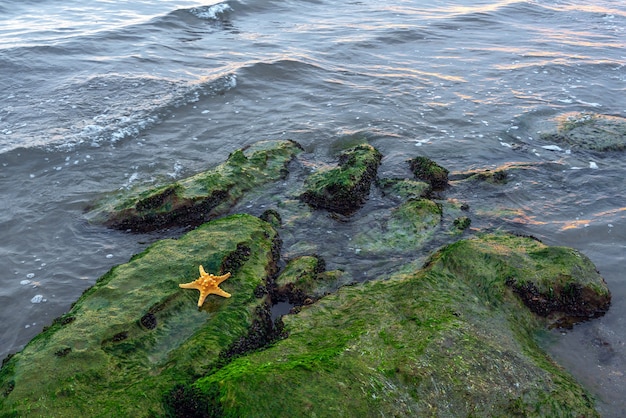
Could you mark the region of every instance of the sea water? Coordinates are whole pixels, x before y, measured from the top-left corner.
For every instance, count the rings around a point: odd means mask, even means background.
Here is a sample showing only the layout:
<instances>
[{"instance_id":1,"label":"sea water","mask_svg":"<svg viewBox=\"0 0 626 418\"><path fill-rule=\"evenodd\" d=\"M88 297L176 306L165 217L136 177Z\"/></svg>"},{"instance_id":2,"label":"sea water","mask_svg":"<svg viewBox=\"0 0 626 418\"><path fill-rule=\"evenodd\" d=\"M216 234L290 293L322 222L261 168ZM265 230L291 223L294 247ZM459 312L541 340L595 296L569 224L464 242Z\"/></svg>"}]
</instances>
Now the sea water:
<instances>
[{"instance_id":1,"label":"sea water","mask_svg":"<svg viewBox=\"0 0 626 418\"><path fill-rule=\"evenodd\" d=\"M549 352L596 396L602 416L625 416L626 358L626 279L622 271L626 258L625 153L596 154L542 141L539 132L548 120L567 112L590 112L626 116L626 3L619 1L545 0L353 1L308 0L152 1L96 0L3 0L0 9L0 358L16 351L64 311L100 276L164 235L160 234L132 235L87 223L83 210L106 192L172 181L209 168L223 161L231 151L263 139L289 138L300 142L315 158L331 161L336 152L356 137L364 137L385 155L380 174L387 177L404 172L407 159L425 154L450 170L493 168L513 162L537 163L539 168L513 178L505 192L478 190L463 197L471 206L483 201L517 213L506 225L484 225L534 235L548 244L576 247L591 258L606 279L614 297L610 312L603 318L550 334ZM318 244L328 263L351 269L365 281L381 262L363 259L356 248L338 248L337 230L321 230L318 236L285 238ZM252 213L263 203L243 202Z\"/></svg>"}]
</instances>

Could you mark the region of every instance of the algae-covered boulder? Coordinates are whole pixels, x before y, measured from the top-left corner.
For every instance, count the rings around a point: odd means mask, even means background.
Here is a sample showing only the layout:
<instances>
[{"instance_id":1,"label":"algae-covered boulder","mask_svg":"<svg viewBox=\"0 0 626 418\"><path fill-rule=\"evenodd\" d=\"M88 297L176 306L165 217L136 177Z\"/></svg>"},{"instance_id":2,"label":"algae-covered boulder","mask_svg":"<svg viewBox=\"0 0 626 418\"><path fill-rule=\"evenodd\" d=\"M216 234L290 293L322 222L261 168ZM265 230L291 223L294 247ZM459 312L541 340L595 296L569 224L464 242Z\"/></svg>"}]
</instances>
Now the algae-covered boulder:
<instances>
[{"instance_id":1,"label":"algae-covered boulder","mask_svg":"<svg viewBox=\"0 0 626 418\"><path fill-rule=\"evenodd\" d=\"M377 171L382 159L381 153L369 144L361 144L342 152L339 157L339 166L333 168L320 170L311 175L306 181L304 193L300 196L301 200L316 208L322 208L342 214L351 214L360 208L365 202L370 190L371 184L376 178Z\"/></svg>"},{"instance_id":2,"label":"algae-covered boulder","mask_svg":"<svg viewBox=\"0 0 626 418\"><path fill-rule=\"evenodd\" d=\"M448 177L449 171L427 157L419 156L409 160L410 167L413 172L415 177L419 180L424 181L431 185L433 190L444 190L448 185Z\"/></svg>"},{"instance_id":3,"label":"algae-covered boulder","mask_svg":"<svg viewBox=\"0 0 626 418\"><path fill-rule=\"evenodd\" d=\"M109 227L126 230L139 231L147 231L172 226L198 225L226 212L241 198L243 194L271 181L275 181L287 175L286 166L302 149L296 142L288 140L260 141L249 147L231 153L226 162L213 169L176 182L142 192L131 196L123 195L102 203L89 215L95 221L101 221Z\"/></svg>"},{"instance_id":4,"label":"algae-covered boulder","mask_svg":"<svg viewBox=\"0 0 626 418\"><path fill-rule=\"evenodd\" d=\"M267 223L249 215L236 215L210 222L176 240L165 240L157 242L125 264L115 267L82 295L69 312L36 337L20 352L11 357L0 370L0 411L11 416L31 416L64 417L163 416L162 397L178 384L194 380L206 374L224 353L236 353L248 343L249 330L271 332L271 324L264 323L263 301L255 296L255 291L266 284L266 278L275 275L279 241L275 230ZM210 273L232 273L230 277L219 286L232 295L229 299L210 294L201 309L197 308L198 291L179 288L179 284L196 280L200 264Z\"/></svg>"},{"instance_id":5,"label":"algae-covered boulder","mask_svg":"<svg viewBox=\"0 0 626 418\"><path fill-rule=\"evenodd\" d=\"M285 328L290 335L267 349L238 358L219 370L195 382L189 391L211 411L219 411L219 416L243 417L343 416L347 417L388 416L583 416L590 417L598 415L588 394L541 350L535 339L536 333L545 327L545 321L528 309L506 282L510 278L559 283L565 275L593 294L581 293L580 303L592 303L609 295L604 280L589 268L585 256L567 257L546 270L551 258L546 252L556 251L530 238L505 235L487 235L478 239L464 240L446 247L434 255L424 269L405 269L389 278L344 288L301 310L299 314L285 317Z\"/></svg>"},{"instance_id":6,"label":"algae-covered boulder","mask_svg":"<svg viewBox=\"0 0 626 418\"><path fill-rule=\"evenodd\" d=\"M324 260L317 256L301 256L290 260L277 278L275 284L276 287L273 293L273 298L277 301L287 301L291 304L297 306L307 305L313 303L320 298L336 290L341 285L346 283L349 276L344 272L338 270L330 271L326 271Z\"/></svg>"},{"instance_id":7,"label":"algae-covered boulder","mask_svg":"<svg viewBox=\"0 0 626 418\"><path fill-rule=\"evenodd\" d=\"M556 121L557 125L555 131L542 133L542 139L552 141L572 147L581 148L598 151L622 151L626 149L626 118L622 117L588 113L568 113L558 117Z\"/></svg>"}]
</instances>

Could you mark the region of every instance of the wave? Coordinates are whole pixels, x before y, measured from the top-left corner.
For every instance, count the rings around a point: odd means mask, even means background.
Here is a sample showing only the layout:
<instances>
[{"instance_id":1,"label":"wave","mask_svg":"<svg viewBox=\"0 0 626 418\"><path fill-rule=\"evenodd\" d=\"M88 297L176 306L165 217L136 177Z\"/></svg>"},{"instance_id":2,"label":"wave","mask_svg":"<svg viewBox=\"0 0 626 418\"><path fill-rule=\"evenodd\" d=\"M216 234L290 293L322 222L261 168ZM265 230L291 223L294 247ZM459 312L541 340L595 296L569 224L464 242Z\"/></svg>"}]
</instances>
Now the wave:
<instances>
[{"instance_id":1,"label":"wave","mask_svg":"<svg viewBox=\"0 0 626 418\"><path fill-rule=\"evenodd\" d=\"M112 145L129 138L134 138L161 121L176 108L198 101L202 96L219 95L237 86L237 76L233 73L226 73L213 78L185 84L165 80L146 77L133 77L118 75L96 76L52 93L47 102L35 105L32 110L35 115L30 117L23 116L20 120L20 125L12 127L2 127L11 112L0 112L0 142L0 154L18 148L38 147L47 149L70 150L84 143L91 147L98 147L104 144ZM18 111L28 108L28 103L11 107ZM20 97L8 96L19 104Z\"/></svg>"}]
</instances>

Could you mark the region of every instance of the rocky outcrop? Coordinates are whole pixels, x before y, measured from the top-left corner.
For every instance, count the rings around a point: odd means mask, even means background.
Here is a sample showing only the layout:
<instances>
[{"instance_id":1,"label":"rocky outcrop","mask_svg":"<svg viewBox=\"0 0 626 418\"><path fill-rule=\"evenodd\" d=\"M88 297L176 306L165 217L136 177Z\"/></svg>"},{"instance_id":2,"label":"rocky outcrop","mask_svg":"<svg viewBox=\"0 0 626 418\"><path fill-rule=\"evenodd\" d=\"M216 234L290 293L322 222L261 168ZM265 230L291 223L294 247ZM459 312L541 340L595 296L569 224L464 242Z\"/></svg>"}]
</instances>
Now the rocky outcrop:
<instances>
[{"instance_id":1,"label":"rocky outcrop","mask_svg":"<svg viewBox=\"0 0 626 418\"><path fill-rule=\"evenodd\" d=\"M444 190L448 185L448 177L449 171L432 160L426 157L418 156L409 161L410 167L414 174L415 178L430 184L433 190Z\"/></svg>"},{"instance_id":2,"label":"rocky outcrop","mask_svg":"<svg viewBox=\"0 0 626 418\"><path fill-rule=\"evenodd\" d=\"M325 209L346 215L352 214L363 205L370 191L371 184L375 180L378 168L383 156L373 147L367 144L362 144L342 152L339 157L339 167L319 170L306 179L305 190L301 195L300 199L315 208Z\"/></svg>"},{"instance_id":3,"label":"rocky outcrop","mask_svg":"<svg viewBox=\"0 0 626 418\"><path fill-rule=\"evenodd\" d=\"M380 179L375 183L382 195L373 207L349 218L319 214L316 208L352 215L366 200L382 156L370 145L359 145L341 154L339 167L321 170L285 193L305 200L310 206L288 197L278 200L278 209L268 209L258 218L241 213L211 220L176 240L162 240L103 276L63 315L18 353L5 360L0 371L0 412L6 416L335 416L597 416L587 392L541 350L535 338L539 330L601 316L608 308L612 297L604 281L588 258L573 249L547 246L531 237L470 231L469 206L442 193L430 200L430 191L444 186L444 180ZM290 141L264 142L234 153L218 168L166 186L99 206L99 216L106 215L110 226L142 230L183 222L201 222L222 213L254 187L285 175L285 166L301 148ZM336 260L325 258L342 269L327 271L324 258L303 251L312 248L296 239L282 262L279 235L295 225L318 234L322 230L320 248L345 238ZM456 191L479 186L499 189L506 186L506 173L532 168L522 164L511 168L461 173L453 180ZM198 309L198 291L178 287L197 279L199 265L214 276L232 274L218 285L230 298L210 295ZM293 313L275 321L273 303L291 304ZM227 196L214 206L205 202L214 190ZM425 164L446 177L448 171L429 160ZM352 277L353 271L370 281L356 284ZM457 240L470 232L477 235L471 239ZM341 234L329 229L341 222Z\"/></svg>"},{"instance_id":4,"label":"rocky outcrop","mask_svg":"<svg viewBox=\"0 0 626 418\"><path fill-rule=\"evenodd\" d=\"M626 150L626 118L616 116L588 113L570 113L560 116L556 121L557 125L555 130L542 133L542 139L572 147L592 150L597 151L622 151Z\"/></svg>"},{"instance_id":5,"label":"rocky outcrop","mask_svg":"<svg viewBox=\"0 0 626 418\"><path fill-rule=\"evenodd\" d=\"M89 216L94 222L102 222L109 227L136 232L144 232L173 226L180 227L196 226L225 213L246 193L266 183L280 179L287 175L286 165L302 150L300 145L293 141L261 141L247 148L233 152L226 161L213 169L170 184L140 192L130 196L124 195L111 197L90 211Z\"/></svg>"},{"instance_id":6,"label":"rocky outcrop","mask_svg":"<svg viewBox=\"0 0 626 418\"><path fill-rule=\"evenodd\" d=\"M126 264L115 267L87 290L68 312L30 342L25 349L11 357L0 370L0 411L13 411L18 416L139 416L162 415L162 397L180 383L191 381L205 375L214 367L250 348L257 348L278 337L280 333L269 320L264 300L257 292L276 272L279 240L275 230L267 223L248 215L236 215L210 222L176 240L158 241ZM219 286L233 295L229 298L210 295L201 308L197 307L198 291L181 289L178 285L197 278L199 264L212 273L231 272L231 277Z\"/></svg>"},{"instance_id":7,"label":"rocky outcrop","mask_svg":"<svg viewBox=\"0 0 626 418\"><path fill-rule=\"evenodd\" d=\"M507 286L507 278L515 276L530 279L537 276L556 283L576 269L587 272L588 261L583 257L570 258L546 272L542 269L549 262L552 249L532 239L507 235L487 235L480 238L457 242L436 253L424 269L406 272L363 284L344 288L301 310L300 314L285 317L285 329L289 336L263 351L252 353L199 380L191 386L210 410L218 409L226 416L580 416L597 416L591 400L582 388L538 347L532 336L543 324ZM593 305L600 310L606 307L595 302L608 296L608 291L602 278L595 273L577 275L571 279L591 293L581 292L578 303Z\"/></svg>"}]
</instances>

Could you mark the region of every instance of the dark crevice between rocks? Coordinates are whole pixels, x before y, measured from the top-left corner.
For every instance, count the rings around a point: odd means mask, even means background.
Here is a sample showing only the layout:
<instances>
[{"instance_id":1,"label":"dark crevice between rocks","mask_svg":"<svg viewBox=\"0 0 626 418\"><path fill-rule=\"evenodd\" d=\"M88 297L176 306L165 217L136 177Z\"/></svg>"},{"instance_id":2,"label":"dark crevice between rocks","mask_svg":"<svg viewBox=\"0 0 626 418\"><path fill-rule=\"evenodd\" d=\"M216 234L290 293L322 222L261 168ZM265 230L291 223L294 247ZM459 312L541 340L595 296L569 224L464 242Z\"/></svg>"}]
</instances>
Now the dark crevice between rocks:
<instances>
[{"instance_id":1,"label":"dark crevice between rocks","mask_svg":"<svg viewBox=\"0 0 626 418\"><path fill-rule=\"evenodd\" d=\"M178 384L169 392L164 397L163 405L165 412L165 416L169 418L215 418L223 416L223 409L219 400L220 394L219 386L215 383L208 388L202 391L190 384Z\"/></svg>"},{"instance_id":2,"label":"dark crevice between rocks","mask_svg":"<svg viewBox=\"0 0 626 418\"><path fill-rule=\"evenodd\" d=\"M275 317L285 314L289 314L298 313L303 306L312 304L320 298L316 296L309 290L301 288L297 283L290 282L281 286L273 285L270 292L270 296L273 307L277 307L274 311ZM301 276L311 275L312 277L317 279L319 275L326 271L326 263L324 259L315 253L312 257L316 259L315 267L310 271L305 271L301 272L299 277L295 277L296 280L302 278Z\"/></svg>"},{"instance_id":3,"label":"dark crevice between rocks","mask_svg":"<svg viewBox=\"0 0 626 418\"><path fill-rule=\"evenodd\" d=\"M241 337L226 349L219 353L218 358L209 368L209 375L230 363L234 359L254 351L265 348L276 341L287 337L282 319L272 320L270 306L267 302L256 308L255 318L246 335ZM167 417L221 417L223 413L220 400L221 394L217 384L213 385L207 389L200 390L192 384L179 384L164 395L163 404Z\"/></svg>"},{"instance_id":4,"label":"dark crevice between rocks","mask_svg":"<svg viewBox=\"0 0 626 418\"><path fill-rule=\"evenodd\" d=\"M235 250L226 255L222 260L220 267L220 274L225 274L229 272L234 275L245 263L249 259L251 254L251 250L249 246L243 243L239 243Z\"/></svg>"}]
</instances>

